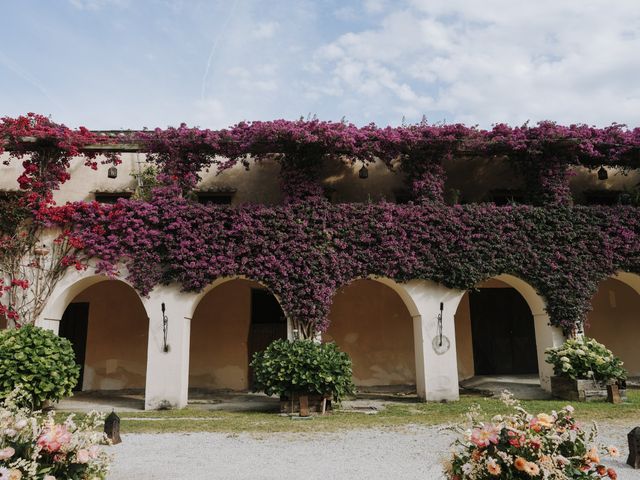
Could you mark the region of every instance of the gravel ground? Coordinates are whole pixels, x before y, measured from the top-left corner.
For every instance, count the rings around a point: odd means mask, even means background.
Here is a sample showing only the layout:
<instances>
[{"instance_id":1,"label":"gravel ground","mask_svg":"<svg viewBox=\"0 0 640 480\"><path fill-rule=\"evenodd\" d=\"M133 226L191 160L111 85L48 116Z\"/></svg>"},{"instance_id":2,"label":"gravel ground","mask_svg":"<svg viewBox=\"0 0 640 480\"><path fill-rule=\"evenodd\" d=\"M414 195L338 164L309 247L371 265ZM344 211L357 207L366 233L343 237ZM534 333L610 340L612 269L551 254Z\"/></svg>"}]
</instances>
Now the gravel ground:
<instances>
[{"instance_id":1,"label":"gravel ground","mask_svg":"<svg viewBox=\"0 0 640 480\"><path fill-rule=\"evenodd\" d=\"M243 479L262 480L287 478L293 476L307 480L378 479L421 480L443 478L441 462L447 455L449 445L454 437L451 432L417 426L404 428L359 430L327 434L231 434L209 433L175 434L132 434L123 436L123 443L111 448L115 459L109 480L148 480L157 479L186 480L213 479L236 480ZM600 441L619 446L625 458L605 462L618 470L620 480L640 480L640 473L625 465L627 451L626 441L627 427L601 427Z\"/></svg>"}]
</instances>

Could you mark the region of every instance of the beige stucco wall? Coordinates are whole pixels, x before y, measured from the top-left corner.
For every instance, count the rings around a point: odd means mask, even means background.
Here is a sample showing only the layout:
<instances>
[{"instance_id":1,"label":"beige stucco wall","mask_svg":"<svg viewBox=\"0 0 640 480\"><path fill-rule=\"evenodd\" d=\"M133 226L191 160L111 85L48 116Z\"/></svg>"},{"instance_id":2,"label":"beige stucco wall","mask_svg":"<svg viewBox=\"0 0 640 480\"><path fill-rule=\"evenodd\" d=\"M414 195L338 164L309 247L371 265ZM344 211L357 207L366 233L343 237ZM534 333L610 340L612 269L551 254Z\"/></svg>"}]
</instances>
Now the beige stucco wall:
<instances>
[{"instance_id":1,"label":"beige stucco wall","mask_svg":"<svg viewBox=\"0 0 640 480\"><path fill-rule=\"evenodd\" d=\"M605 345L625 362L625 367L631 376L640 376L640 295L629 286L618 280L608 279L600 284L599 288L592 300L593 309L588 316L585 331L586 335L594 338Z\"/></svg>"},{"instance_id":2,"label":"beige stucco wall","mask_svg":"<svg viewBox=\"0 0 640 480\"><path fill-rule=\"evenodd\" d=\"M358 280L338 291L334 297L329 317L330 323L329 329L323 336L323 341L335 341L340 348L352 357L354 381L358 386L411 385L416 383L413 329L413 321L401 298L392 289L373 280Z\"/></svg>"},{"instance_id":3,"label":"beige stucco wall","mask_svg":"<svg viewBox=\"0 0 640 480\"><path fill-rule=\"evenodd\" d=\"M243 390L248 389L248 343L251 309L251 288L263 288L259 283L247 280L238 279L223 283L205 295L197 307L191 323L189 378L189 388Z\"/></svg>"},{"instance_id":4,"label":"beige stucco wall","mask_svg":"<svg viewBox=\"0 0 640 480\"><path fill-rule=\"evenodd\" d=\"M110 390L134 388L144 388L147 361L148 321L144 308L136 292L125 283L113 280L101 282L88 288L72 301L77 302L90 302L83 390Z\"/></svg>"},{"instance_id":5,"label":"beige stucco wall","mask_svg":"<svg viewBox=\"0 0 640 480\"><path fill-rule=\"evenodd\" d=\"M445 160L444 165L447 175L445 187L447 197L451 202L454 190L460 190L462 202L486 201L491 190L521 188L523 182L505 159L465 158L461 157ZM321 178L324 185L335 190L332 200L336 202L361 202L385 200L394 201L395 192L405 187L402 173L389 171L380 161L368 166L369 176L366 180L358 178L358 171L363 164L348 166L335 160L323 162ZM282 200L278 176L279 166L273 159L251 164L248 172L241 164L217 175L215 169L201 172L202 180L199 185L199 189L236 189L232 204L258 203L277 204ZM144 166L145 154L121 153L122 164L118 166L118 178L112 179L107 178L107 170L110 165L99 165L96 171L84 166L82 159L74 159L70 169L71 177L54 196L57 202L92 200L94 191L133 191L136 181L130 174L138 171L138 161ZM623 175L613 170L609 170L609 180L598 181L596 172L581 168L575 168L570 184L573 192L579 200L582 191L590 189L614 189L631 188L640 182L640 173L636 170L627 175ZM8 167L0 163L0 190L17 189L18 185L16 180L22 169L19 161L15 160ZM6 153L0 156L0 161L9 158Z\"/></svg>"}]
</instances>

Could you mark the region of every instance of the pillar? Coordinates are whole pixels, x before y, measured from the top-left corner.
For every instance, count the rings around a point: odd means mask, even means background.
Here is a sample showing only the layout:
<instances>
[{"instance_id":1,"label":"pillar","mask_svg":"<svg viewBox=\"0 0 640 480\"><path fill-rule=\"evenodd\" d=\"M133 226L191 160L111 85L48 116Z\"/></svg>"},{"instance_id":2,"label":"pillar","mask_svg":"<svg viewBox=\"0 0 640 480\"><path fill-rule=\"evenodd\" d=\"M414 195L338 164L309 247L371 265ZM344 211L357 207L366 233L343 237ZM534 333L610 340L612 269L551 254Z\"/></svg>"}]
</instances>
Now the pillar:
<instances>
[{"instance_id":1,"label":"pillar","mask_svg":"<svg viewBox=\"0 0 640 480\"><path fill-rule=\"evenodd\" d=\"M425 401L451 401L459 399L458 375L454 316L460 301L465 292L461 290L451 289L431 281L415 280L400 284L384 279L378 280L392 287L403 299L413 317L414 339L414 347L416 359L416 384L418 397ZM438 348L434 341L438 342L438 318L441 302L443 306L442 315L442 331L445 348Z\"/></svg>"},{"instance_id":2,"label":"pillar","mask_svg":"<svg viewBox=\"0 0 640 480\"><path fill-rule=\"evenodd\" d=\"M550 393L551 389L551 378L554 374L552 365L546 362L545 350L548 348L555 348L561 346L564 342L565 338L561 329L557 327L551 326L548 314L544 311L534 311L532 309L536 339L537 355L540 383L542 388Z\"/></svg>"},{"instance_id":3,"label":"pillar","mask_svg":"<svg viewBox=\"0 0 640 480\"><path fill-rule=\"evenodd\" d=\"M145 396L145 409L183 408L187 405L188 397L190 330L191 317L197 296L193 294L181 292L177 285L171 286L160 286L154 289L143 302L149 317L148 351ZM164 348L164 336L162 306L163 302L165 306L165 314L168 320L167 325L167 338L168 352Z\"/></svg>"}]
</instances>

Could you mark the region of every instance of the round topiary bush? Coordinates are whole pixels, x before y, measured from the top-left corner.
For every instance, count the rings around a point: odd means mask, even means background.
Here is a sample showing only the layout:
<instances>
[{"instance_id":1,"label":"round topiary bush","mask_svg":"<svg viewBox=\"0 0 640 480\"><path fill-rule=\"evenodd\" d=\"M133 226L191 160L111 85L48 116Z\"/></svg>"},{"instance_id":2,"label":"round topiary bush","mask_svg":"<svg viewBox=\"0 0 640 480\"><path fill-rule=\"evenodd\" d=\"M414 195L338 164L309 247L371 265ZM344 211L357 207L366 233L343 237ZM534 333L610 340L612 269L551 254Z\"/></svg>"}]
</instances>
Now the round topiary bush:
<instances>
[{"instance_id":1,"label":"round topiary bush","mask_svg":"<svg viewBox=\"0 0 640 480\"><path fill-rule=\"evenodd\" d=\"M80 367L75 363L75 357L71 343L67 339L60 337L49 331L30 325L15 329L0 330L0 398L4 399L19 386L32 409L40 409L45 401L59 401L62 397L70 395L79 378Z\"/></svg>"},{"instance_id":2,"label":"round topiary bush","mask_svg":"<svg viewBox=\"0 0 640 480\"><path fill-rule=\"evenodd\" d=\"M293 393L327 395L331 394L336 402L354 392L351 361L347 354L339 350L334 343L317 343L311 340L276 340L264 351L255 354L250 366L254 369L254 390L264 392L269 395L285 395Z\"/></svg>"}]
</instances>

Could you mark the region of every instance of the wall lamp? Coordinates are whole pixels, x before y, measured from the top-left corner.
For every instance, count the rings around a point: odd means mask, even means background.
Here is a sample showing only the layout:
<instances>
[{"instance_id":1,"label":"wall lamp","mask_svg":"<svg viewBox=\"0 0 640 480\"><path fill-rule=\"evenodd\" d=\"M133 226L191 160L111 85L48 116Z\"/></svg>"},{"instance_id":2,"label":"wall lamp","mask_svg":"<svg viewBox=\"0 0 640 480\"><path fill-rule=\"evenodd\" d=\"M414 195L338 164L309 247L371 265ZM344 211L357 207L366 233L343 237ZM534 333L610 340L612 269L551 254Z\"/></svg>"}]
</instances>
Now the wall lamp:
<instances>
[{"instance_id":1,"label":"wall lamp","mask_svg":"<svg viewBox=\"0 0 640 480\"><path fill-rule=\"evenodd\" d=\"M108 178L113 179L117 178L118 172L116 167L114 166L113 166L109 168L107 174L108 174Z\"/></svg>"},{"instance_id":2,"label":"wall lamp","mask_svg":"<svg viewBox=\"0 0 640 480\"><path fill-rule=\"evenodd\" d=\"M598 177L599 180L603 181L608 179L608 173L604 166L601 166L597 173Z\"/></svg>"}]
</instances>

